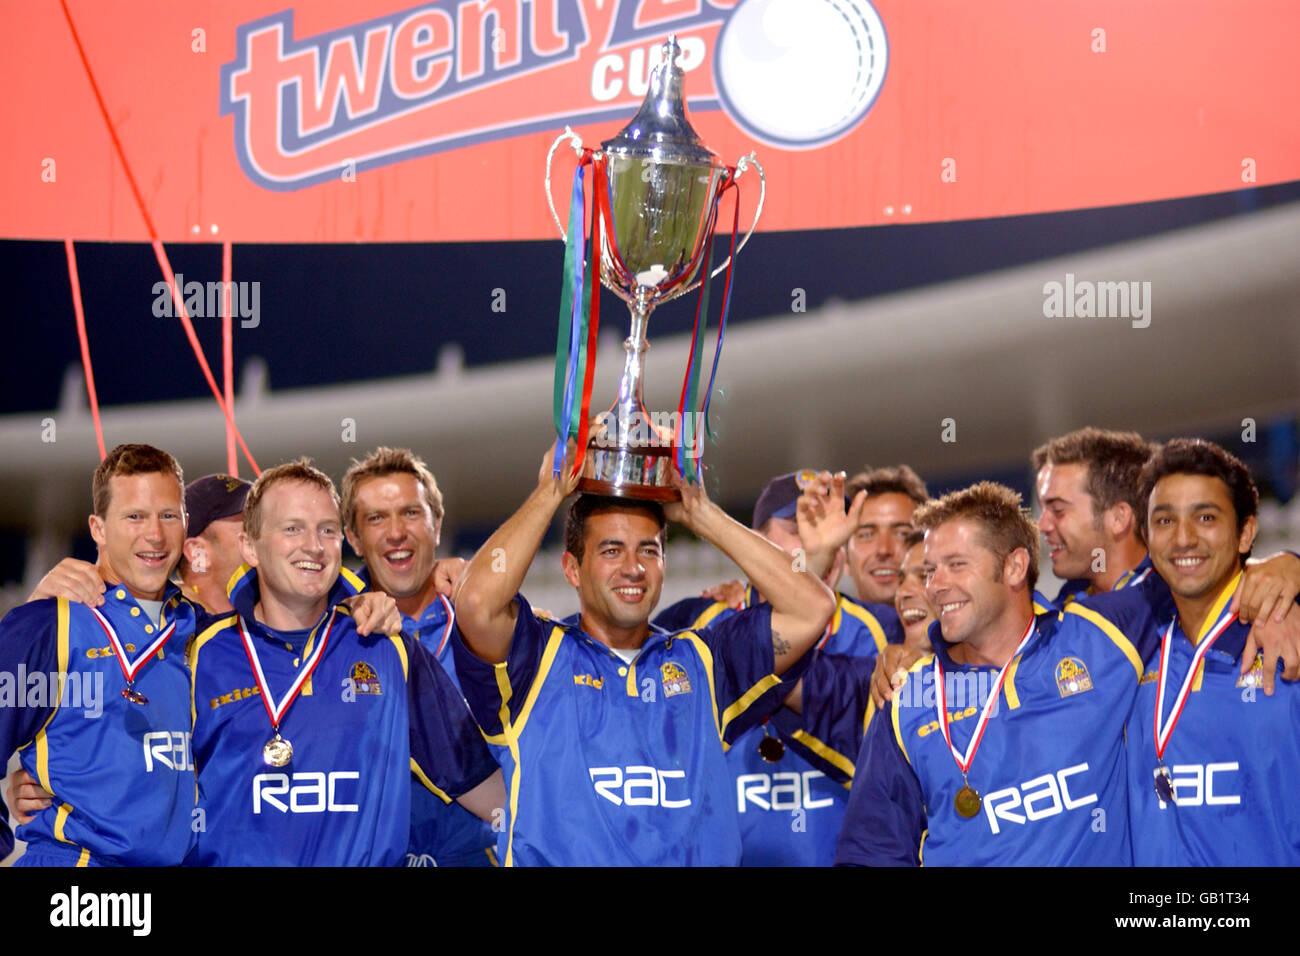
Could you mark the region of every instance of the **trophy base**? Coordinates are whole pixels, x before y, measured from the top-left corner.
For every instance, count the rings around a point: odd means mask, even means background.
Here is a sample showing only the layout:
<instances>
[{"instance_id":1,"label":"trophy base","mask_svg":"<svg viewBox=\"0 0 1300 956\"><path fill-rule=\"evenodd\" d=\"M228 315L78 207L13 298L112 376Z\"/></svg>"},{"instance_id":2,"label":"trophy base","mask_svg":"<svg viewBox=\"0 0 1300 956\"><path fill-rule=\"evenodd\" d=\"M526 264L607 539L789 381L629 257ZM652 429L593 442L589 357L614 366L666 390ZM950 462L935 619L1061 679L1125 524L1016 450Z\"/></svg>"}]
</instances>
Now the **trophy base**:
<instances>
[{"instance_id":1,"label":"trophy base","mask_svg":"<svg viewBox=\"0 0 1300 956\"><path fill-rule=\"evenodd\" d=\"M577 490L581 493L663 502L680 500L680 492L672 485L673 460L671 448L610 448L589 444Z\"/></svg>"}]
</instances>

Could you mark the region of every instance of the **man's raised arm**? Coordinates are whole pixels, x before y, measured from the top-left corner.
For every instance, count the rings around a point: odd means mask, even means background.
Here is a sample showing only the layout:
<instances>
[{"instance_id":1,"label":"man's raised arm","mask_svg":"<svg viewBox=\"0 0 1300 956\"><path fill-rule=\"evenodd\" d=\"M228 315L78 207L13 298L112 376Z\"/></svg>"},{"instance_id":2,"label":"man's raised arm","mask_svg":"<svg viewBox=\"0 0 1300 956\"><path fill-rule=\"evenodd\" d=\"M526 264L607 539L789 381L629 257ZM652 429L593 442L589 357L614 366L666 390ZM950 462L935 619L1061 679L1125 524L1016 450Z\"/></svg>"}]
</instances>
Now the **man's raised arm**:
<instances>
[{"instance_id":1,"label":"man's raised arm","mask_svg":"<svg viewBox=\"0 0 1300 956\"><path fill-rule=\"evenodd\" d=\"M538 476L538 485L521 506L484 544L465 568L453 594L457 625L467 647L482 660L491 663L504 662L508 653L518 610L515 598L556 511L576 486L578 480L570 475L568 462L559 480L552 476L551 454L547 452Z\"/></svg>"},{"instance_id":2,"label":"man's raised arm","mask_svg":"<svg viewBox=\"0 0 1300 956\"><path fill-rule=\"evenodd\" d=\"M737 564L751 583L771 605L771 627L776 673L783 673L804 655L823 633L835 610L834 593L812 573L794 570L791 556L755 532L735 521L705 495L700 485L686 483L678 477L677 483L683 501L665 503L665 514L720 550Z\"/></svg>"}]
</instances>

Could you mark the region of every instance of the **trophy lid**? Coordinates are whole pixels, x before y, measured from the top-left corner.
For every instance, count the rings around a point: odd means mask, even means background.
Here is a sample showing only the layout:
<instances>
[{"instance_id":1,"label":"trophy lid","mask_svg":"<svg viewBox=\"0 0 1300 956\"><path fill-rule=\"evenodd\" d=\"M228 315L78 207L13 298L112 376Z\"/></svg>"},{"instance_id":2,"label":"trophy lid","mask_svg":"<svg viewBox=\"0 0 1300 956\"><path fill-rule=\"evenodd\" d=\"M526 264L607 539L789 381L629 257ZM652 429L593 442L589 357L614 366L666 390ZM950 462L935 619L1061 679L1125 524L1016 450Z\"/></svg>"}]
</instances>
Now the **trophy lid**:
<instances>
[{"instance_id":1,"label":"trophy lid","mask_svg":"<svg viewBox=\"0 0 1300 956\"><path fill-rule=\"evenodd\" d=\"M683 93L684 72L676 62L681 50L674 35L670 35L662 48L663 62L653 70L647 94L636 115L616 136L600 144L605 152L630 157L647 157L659 162L671 162L722 167L722 163L715 153L703 144L687 118Z\"/></svg>"}]
</instances>

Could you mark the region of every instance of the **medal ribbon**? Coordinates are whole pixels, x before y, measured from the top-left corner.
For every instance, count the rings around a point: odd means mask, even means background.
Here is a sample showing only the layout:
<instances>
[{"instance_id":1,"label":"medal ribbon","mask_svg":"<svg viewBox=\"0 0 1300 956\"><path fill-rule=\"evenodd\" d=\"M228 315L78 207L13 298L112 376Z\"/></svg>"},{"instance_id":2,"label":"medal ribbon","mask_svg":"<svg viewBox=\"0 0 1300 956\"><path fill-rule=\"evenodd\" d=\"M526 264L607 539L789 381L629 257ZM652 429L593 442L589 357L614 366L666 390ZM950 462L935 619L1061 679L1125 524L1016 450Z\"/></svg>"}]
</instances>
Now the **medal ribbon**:
<instances>
[{"instance_id":1,"label":"medal ribbon","mask_svg":"<svg viewBox=\"0 0 1300 956\"><path fill-rule=\"evenodd\" d=\"M176 624L175 619L161 630L158 636L133 663L128 662L127 653L115 630L105 616L96 608L90 608L106 633L122 671L128 683L132 683L145 664L170 637L175 630Z\"/></svg>"},{"instance_id":2,"label":"medal ribbon","mask_svg":"<svg viewBox=\"0 0 1300 956\"><path fill-rule=\"evenodd\" d=\"M1035 622L1032 618L1024 635L1011 656L999 671L995 686L985 702L974 732L964 755L957 750L951 740L944 682L944 676L939 654L935 653L934 668L936 687L936 704L938 711L938 720L945 740L961 772L965 775L972 764L980 743L993 706L1001 692L1006 673L1012 660L1016 658L1030 640L1035 630Z\"/></svg>"},{"instance_id":3,"label":"medal ribbon","mask_svg":"<svg viewBox=\"0 0 1300 956\"><path fill-rule=\"evenodd\" d=\"M445 626L444 632L434 657L440 657L447 644L454 622L454 609L450 602L441 592L438 596L445 608L447 613L447 622Z\"/></svg>"},{"instance_id":4,"label":"medal ribbon","mask_svg":"<svg viewBox=\"0 0 1300 956\"><path fill-rule=\"evenodd\" d=\"M238 619L239 632L266 710L273 726L278 734L278 728L284 715L319 662L327 643L339 610L335 608L331 613L319 643L310 657L306 660L284 697L278 704L273 704L272 696L255 648L242 615Z\"/></svg>"},{"instance_id":5,"label":"medal ribbon","mask_svg":"<svg viewBox=\"0 0 1300 956\"><path fill-rule=\"evenodd\" d=\"M1191 664L1173 704L1173 708L1167 721L1162 724L1161 715L1165 710L1166 686L1173 631L1178 619L1176 613L1162 639L1154 728L1157 760L1162 762L1164 753L1183 709L1196 673L1205 655L1218 637L1238 616L1234 613L1223 618L1196 647Z\"/></svg>"}]
</instances>

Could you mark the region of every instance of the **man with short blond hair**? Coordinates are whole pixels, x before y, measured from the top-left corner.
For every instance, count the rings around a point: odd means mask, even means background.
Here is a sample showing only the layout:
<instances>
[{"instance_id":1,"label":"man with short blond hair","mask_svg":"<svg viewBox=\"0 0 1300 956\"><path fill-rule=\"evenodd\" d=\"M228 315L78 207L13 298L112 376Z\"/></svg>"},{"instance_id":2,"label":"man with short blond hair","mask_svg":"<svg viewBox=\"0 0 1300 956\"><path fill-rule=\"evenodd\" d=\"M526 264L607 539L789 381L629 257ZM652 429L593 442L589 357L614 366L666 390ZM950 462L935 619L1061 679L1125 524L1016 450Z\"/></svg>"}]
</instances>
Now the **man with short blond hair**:
<instances>
[{"instance_id":1,"label":"man with short blond hair","mask_svg":"<svg viewBox=\"0 0 1300 956\"><path fill-rule=\"evenodd\" d=\"M440 523L444 515L442 495L434 476L422 458L409 449L380 446L363 460L354 460L342 479L342 508L345 524L349 528L355 527L356 493L359 485L367 479L397 474L409 474L417 480L436 522Z\"/></svg>"},{"instance_id":2,"label":"man with short blond hair","mask_svg":"<svg viewBox=\"0 0 1300 956\"><path fill-rule=\"evenodd\" d=\"M862 746L835 862L846 865L1000 865L1121 865L1130 863L1121 734L1128 701L1136 688L1142 653L1115 627L1074 614L1061 624L1052 616L1035 617L1032 598L1037 562L1038 536L1015 491L983 481L919 508L914 520L924 529L928 598L940 617L930 636L935 651L914 664L888 707L872 719ZM1105 812L1106 826L1096 827L1094 809Z\"/></svg>"},{"instance_id":3,"label":"man with short blond hair","mask_svg":"<svg viewBox=\"0 0 1300 956\"><path fill-rule=\"evenodd\" d=\"M444 802L457 798L487 819L504 802L500 778L458 691L420 643L402 635L361 637L343 600L363 584L342 567L343 530L337 493L330 479L304 459L264 471L248 494L240 544L248 569L229 590L235 610L197 636L188 653L194 681L194 753L205 823L192 861L212 865L392 865L401 861L409 834L411 773Z\"/></svg>"}]
</instances>

